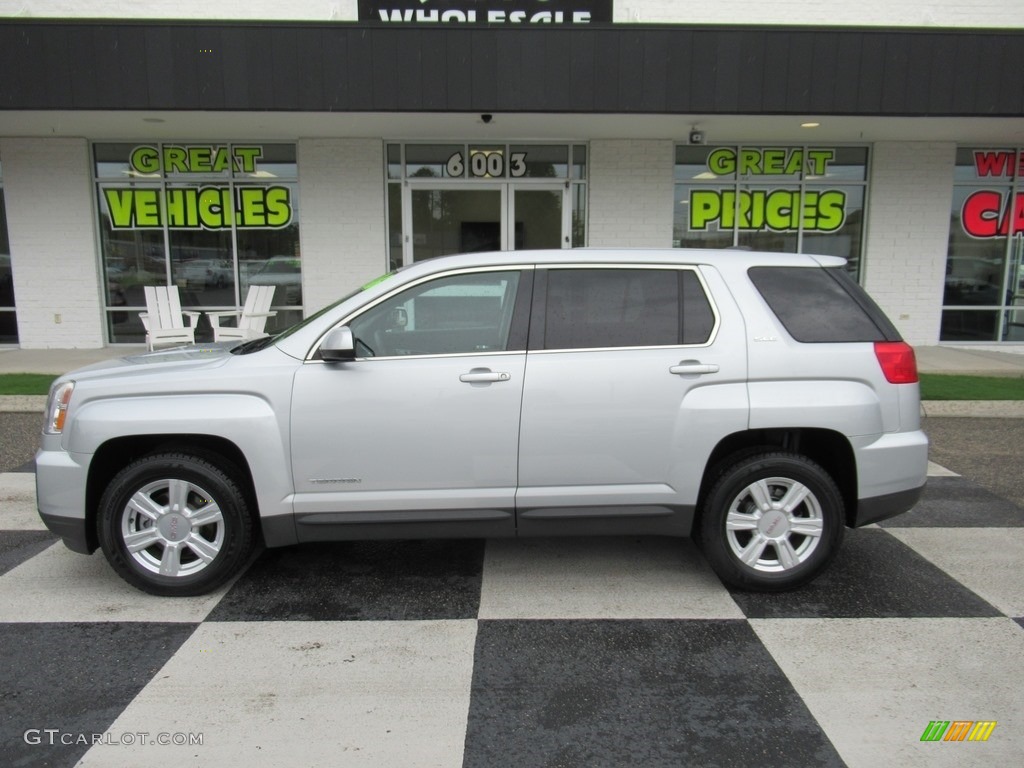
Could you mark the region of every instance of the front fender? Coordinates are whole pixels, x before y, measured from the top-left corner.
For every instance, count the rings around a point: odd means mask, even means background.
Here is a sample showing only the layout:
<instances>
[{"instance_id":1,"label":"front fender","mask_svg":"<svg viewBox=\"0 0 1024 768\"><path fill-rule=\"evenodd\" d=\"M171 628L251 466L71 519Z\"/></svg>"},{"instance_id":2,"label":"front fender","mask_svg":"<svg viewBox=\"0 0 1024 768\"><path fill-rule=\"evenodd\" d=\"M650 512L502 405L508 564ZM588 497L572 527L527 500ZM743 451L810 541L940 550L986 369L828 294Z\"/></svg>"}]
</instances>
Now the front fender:
<instances>
[{"instance_id":1,"label":"front fender","mask_svg":"<svg viewBox=\"0 0 1024 768\"><path fill-rule=\"evenodd\" d=\"M289 462L290 446L287 425L278 418L271 403L253 394L193 394L177 396L143 396L91 400L79 405L63 441L65 450L76 456L93 455L107 442L127 438L150 438L154 435L169 436L210 436L229 441L237 447L249 465L263 528L275 522L279 524L292 515L293 486Z\"/></svg>"}]
</instances>

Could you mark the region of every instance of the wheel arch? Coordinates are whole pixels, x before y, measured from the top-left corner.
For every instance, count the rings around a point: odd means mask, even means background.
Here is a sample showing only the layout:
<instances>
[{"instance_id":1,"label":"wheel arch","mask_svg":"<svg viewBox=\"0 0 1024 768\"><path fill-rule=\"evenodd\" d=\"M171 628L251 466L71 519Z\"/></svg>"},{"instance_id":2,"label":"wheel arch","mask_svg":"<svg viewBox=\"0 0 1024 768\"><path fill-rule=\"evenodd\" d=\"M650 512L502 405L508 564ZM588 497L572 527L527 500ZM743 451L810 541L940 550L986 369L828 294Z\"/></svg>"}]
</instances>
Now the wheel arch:
<instances>
[{"instance_id":1,"label":"wheel arch","mask_svg":"<svg viewBox=\"0 0 1024 768\"><path fill-rule=\"evenodd\" d=\"M106 488L117 473L134 460L150 455L173 452L188 454L201 458L219 467L232 478L242 491L258 538L262 542L259 508L252 472L242 450L231 441L221 436L201 434L159 434L126 436L111 439L100 445L90 463L86 487L86 531L88 548L93 551L99 547L98 526L98 513L100 501Z\"/></svg>"},{"instance_id":2,"label":"wheel arch","mask_svg":"<svg viewBox=\"0 0 1024 768\"><path fill-rule=\"evenodd\" d=\"M814 428L799 427L749 430L732 434L722 439L713 450L706 465L698 497L698 520L708 493L717 479L727 468L748 455L768 450L783 450L803 455L821 466L832 478L838 487L843 500L846 526L853 526L857 508L857 475L855 454L847 436L833 430Z\"/></svg>"}]
</instances>

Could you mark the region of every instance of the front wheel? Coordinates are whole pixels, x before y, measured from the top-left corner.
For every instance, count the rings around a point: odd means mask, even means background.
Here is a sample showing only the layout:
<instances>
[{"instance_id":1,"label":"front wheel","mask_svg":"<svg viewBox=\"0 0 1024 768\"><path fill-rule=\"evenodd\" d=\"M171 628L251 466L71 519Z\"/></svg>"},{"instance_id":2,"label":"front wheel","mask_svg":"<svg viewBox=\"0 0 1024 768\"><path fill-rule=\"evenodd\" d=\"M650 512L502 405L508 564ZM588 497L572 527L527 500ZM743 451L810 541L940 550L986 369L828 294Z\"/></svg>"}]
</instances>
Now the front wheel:
<instances>
[{"instance_id":1,"label":"front wheel","mask_svg":"<svg viewBox=\"0 0 1024 768\"><path fill-rule=\"evenodd\" d=\"M762 453L737 460L723 472L708 493L699 523L699 541L714 572L729 586L756 591L780 591L801 586L812 580L827 566L838 550L843 536L844 507L842 497L834 481L824 469L804 456L786 453Z\"/></svg>"},{"instance_id":2,"label":"front wheel","mask_svg":"<svg viewBox=\"0 0 1024 768\"><path fill-rule=\"evenodd\" d=\"M245 563L253 547L253 527L244 496L232 476L203 458L178 453L147 456L127 466L114 477L101 498L99 509L99 539L105 556L116 572L130 584L150 594L169 596L189 596L209 592L231 578Z\"/></svg>"}]
</instances>

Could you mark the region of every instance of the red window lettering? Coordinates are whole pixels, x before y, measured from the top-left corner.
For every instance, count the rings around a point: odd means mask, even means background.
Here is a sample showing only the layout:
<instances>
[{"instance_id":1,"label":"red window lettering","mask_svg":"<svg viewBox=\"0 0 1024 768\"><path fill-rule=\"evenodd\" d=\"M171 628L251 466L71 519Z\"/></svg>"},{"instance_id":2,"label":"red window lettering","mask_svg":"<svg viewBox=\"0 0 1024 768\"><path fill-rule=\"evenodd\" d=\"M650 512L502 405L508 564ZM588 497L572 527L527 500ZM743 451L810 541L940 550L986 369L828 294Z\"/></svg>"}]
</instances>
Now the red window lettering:
<instances>
[{"instance_id":1,"label":"red window lettering","mask_svg":"<svg viewBox=\"0 0 1024 768\"><path fill-rule=\"evenodd\" d=\"M981 190L972 194L965 200L961 214L962 226L966 233L977 238L990 238L1024 233L1024 192L1018 193L1012 201L1007 200L1005 204L1002 191Z\"/></svg>"}]
</instances>

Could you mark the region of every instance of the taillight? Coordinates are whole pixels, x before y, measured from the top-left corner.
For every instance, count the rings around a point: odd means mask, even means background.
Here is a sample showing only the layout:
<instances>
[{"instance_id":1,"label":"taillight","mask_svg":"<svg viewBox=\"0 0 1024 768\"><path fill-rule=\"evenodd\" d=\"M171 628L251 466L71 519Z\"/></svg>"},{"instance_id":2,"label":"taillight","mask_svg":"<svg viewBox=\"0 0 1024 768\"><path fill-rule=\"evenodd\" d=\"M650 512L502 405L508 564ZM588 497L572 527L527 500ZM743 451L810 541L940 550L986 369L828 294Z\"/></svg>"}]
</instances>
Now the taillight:
<instances>
[{"instance_id":1,"label":"taillight","mask_svg":"<svg viewBox=\"0 0 1024 768\"><path fill-rule=\"evenodd\" d=\"M875 342L874 346L875 354L885 377L889 383L898 384L918 383L918 374L914 350L909 344L902 342Z\"/></svg>"}]
</instances>

